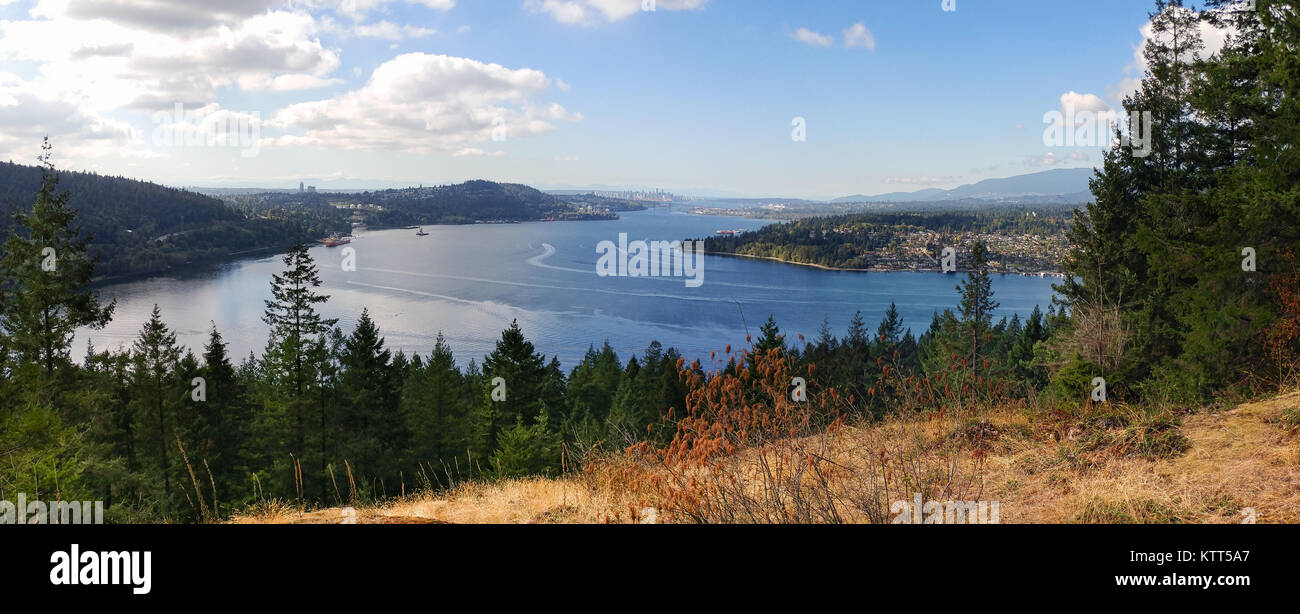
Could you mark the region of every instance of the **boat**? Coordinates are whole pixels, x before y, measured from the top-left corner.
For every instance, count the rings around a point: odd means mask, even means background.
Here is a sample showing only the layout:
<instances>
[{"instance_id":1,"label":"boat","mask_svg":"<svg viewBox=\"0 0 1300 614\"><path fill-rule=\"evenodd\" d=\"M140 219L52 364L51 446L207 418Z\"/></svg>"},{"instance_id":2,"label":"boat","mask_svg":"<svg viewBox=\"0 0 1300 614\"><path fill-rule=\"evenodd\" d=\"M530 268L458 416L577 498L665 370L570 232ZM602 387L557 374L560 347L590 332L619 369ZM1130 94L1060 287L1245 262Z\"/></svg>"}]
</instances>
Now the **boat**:
<instances>
[{"instance_id":1,"label":"boat","mask_svg":"<svg viewBox=\"0 0 1300 614\"><path fill-rule=\"evenodd\" d=\"M415 234L418 236L428 236L429 234L422 229L424 228L420 228L418 232Z\"/></svg>"},{"instance_id":2,"label":"boat","mask_svg":"<svg viewBox=\"0 0 1300 614\"><path fill-rule=\"evenodd\" d=\"M719 230L715 233L720 236L737 236L742 234L745 232L742 230Z\"/></svg>"},{"instance_id":3,"label":"boat","mask_svg":"<svg viewBox=\"0 0 1300 614\"><path fill-rule=\"evenodd\" d=\"M323 240L323 244L327 247L335 247L348 244L352 241L352 236L347 236L332 235Z\"/></svg>"}]
</instances>

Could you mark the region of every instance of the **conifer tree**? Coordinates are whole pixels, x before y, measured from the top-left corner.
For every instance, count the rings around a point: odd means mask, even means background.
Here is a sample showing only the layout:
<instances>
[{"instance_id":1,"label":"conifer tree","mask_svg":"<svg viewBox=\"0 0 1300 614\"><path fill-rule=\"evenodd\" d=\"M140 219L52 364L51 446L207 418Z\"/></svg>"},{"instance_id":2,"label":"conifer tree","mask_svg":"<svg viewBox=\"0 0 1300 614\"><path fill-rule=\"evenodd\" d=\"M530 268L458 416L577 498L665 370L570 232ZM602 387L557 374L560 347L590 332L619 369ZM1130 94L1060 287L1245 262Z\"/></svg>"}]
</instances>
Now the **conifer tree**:
<instances>
[{"instance_id":1,"label":"conifer tree","mask_svg":"<svg viewBox=\"0 0 1300 614\"><path fill-rule=\"evenodd\" d=\"M965 340L973 378L980 376L984 354L983 347L991 331L992 312L1000 306L993 298L992 283L988 268L987 248L983 242L975 242L970 249L971 267L967 277L957 289L960 294L959 312L961 317L962 333Z\"/></svg>"},{"instance_id":2,"label":"conifer tree","mask_svg":"<svg viewBox=\"0 0 1300 614\"><path fill-rule=\"evenodd\" d=\"M169 513L169 502L172 495L172 470L168 451L174 444L177 404L182 395L177 376L182 350L177 344L175 333L162 321L160 308L155 304L148 321L144 324L132 350L132 376L135 401L141 421L141 434L156 455L158 475L163 489L159 499L164 514Z\"/></svg>"},{"instance_id":3,"label":"conifer tree","mask_svg":"<svg viewBox=\"0 0 1300 614\"><path fill-rule=\"evenodd\" d=\"M317 380L316 373L324 357L321 342L338 320L322 318L316 306L326 303L329 297L314 290L322 284L316 264L303 243L297 242L282 259L286 270L273 276L271 284L273 299L265 301L263 321L271 327L266 354L263 361L271 387L281 394L287 392L289 413L292 423L292 447L288 452L301 461L306 451L307 421L310 388Z\"/></svg>"},{"instance_id":4,"label":"conifer tree","mask_svg":"<svg viewBox=\"0 0 1300 614\"><path fill-rule=\"evenodd\" d=\"M485 403L481 425L481 439L485 450L489 453L496 449L498 436L503 429L511 425L531 423L537 419L543 408L542 392L546 378L546 371L544 358L525 337L517 321L512 321L511 326L504 331L493 352L485 358L483 364L484 392L483 399ZM505 394L505 401L492 400L492 395L497 389ZM504 388L498 388L497 384L504 384Z\"/></svg>"},{"instance_id":5,"label":"conifer tree","mask_svg":"<svg viewBox=\"0 0 1300 614\"><path fill-rule=\"evenodd\" d=\"M17 225L0 250L0 344L16 365L36 365L47 381L58 370L69 365L69 348L78 327L101 328L110 320L114 304L102 305L96 292L89 287L94 275L94 262L87 254L88 237L81 234L76 224L77 212L69 206L69 194L58 190L59 179L52 162L52 147L47 138L43 145L41 186L31 210L17 216Z\"/></svg>"}]
</instances>

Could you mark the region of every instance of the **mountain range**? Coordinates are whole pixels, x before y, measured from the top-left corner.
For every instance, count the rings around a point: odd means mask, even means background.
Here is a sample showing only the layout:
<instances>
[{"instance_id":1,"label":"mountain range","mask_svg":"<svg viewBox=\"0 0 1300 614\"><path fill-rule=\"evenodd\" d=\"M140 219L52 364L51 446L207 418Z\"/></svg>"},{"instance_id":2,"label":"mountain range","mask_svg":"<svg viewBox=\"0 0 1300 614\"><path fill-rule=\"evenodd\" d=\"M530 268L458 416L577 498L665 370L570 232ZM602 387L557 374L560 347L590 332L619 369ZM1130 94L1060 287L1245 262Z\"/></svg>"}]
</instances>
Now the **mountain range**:
<instances>
[{"instance_id":1,"label":"mountain range","mask_svg":"<svg viewBox=\"0 0 1300 614\"><path fill-rule=\"evenodd\" d=\"M930 188L911 192L897 192L871 196L857 195L833 199L832 203L981 201L994 202L1022 201L1029 199L1041 202L1059 202L1082 203L1090 200L1089 181L1095 171L1090 168L1072 168L1068 169L1058 169L1006 178L990 179L949 189Z\"/></svg>"}]
</instances>

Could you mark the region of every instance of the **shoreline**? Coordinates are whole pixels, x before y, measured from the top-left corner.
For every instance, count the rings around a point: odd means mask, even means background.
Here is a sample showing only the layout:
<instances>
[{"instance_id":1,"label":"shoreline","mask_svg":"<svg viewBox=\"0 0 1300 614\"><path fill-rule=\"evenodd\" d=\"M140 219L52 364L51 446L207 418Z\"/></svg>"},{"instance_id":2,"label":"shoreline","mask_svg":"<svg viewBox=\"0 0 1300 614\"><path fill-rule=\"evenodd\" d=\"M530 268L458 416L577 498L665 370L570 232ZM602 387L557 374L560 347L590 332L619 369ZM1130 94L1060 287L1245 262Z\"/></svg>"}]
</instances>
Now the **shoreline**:
<instances>
[{"instance_id":1,"label":"shoreline","mask_svg":"<svg viewBox=\"0 0 1300 614\"><path fill-rule=\"evenodd\" d=\"M839 267L785 260L780 258L767 256L760 256L727 252L705 251L706 255L742 258L771 261L789 265L814 268L821 270L834 272L871 273L942 273L942 268L917 268L911 269L889 268L855 268ZM1045 277L1064 278L1064 273L1060 271L1044 271L1036 273L1024 273L989 269L991 274L1010 275L1029 277ZM964 271L956 271L961 274Z\"/></svg>"}]
</instances>

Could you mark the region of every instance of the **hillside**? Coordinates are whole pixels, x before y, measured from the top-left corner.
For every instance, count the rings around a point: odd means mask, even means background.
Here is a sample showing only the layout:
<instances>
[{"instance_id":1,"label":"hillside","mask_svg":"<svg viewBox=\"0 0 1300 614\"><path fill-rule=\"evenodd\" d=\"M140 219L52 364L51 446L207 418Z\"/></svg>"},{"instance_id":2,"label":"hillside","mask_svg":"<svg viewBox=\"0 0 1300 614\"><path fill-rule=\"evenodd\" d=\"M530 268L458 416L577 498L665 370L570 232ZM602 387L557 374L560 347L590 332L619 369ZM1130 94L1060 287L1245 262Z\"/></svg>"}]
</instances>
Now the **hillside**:
<instances>
[{"instance_id":1,"label":"hillside","mask_svg":"<svg viewBox=\"0 0 1300 614\"><path fill-rule=\"evenodd\" d=\"M298 232L300 220L250 215L230 207L221 201L195 193L137 180L86 173L60 171L59 189L69 192L69 206L78 211L77 221L83 233L91 235L90 254L99 258L95 273L99 279L156 274L198 263L218 261L239 253L286 246ZM0 162L0 231L6 235L13 229L13 213L30 207L40 187L41 168ZM304 236L314 238L328 229L315 228L309 219L304 225Z\"/></svg>"},{"instance_id":2,"label":"hillside","mask_svg":"<svg viewBox=\"0 0 1300 614\"><path fill-rule=\"evenodd\" d=\"M1065 214L1008 212L976 213L940 212L918 213L865 213L800 219L789 223L769 225L758 230L734 236L716 236L705 238L706 251L713 253L771 259L792 263L844 270L939 270L942 249L955 246L963 254L975 240L984 241L991 251L994 269L1001 272L1030 273L1059 271L1069 246L1065 232L1071 217Z\"/></svg>"},{"instance_id":3,"label":"hillside","mask_svg":"<svg viewBox=\"0 0 1300 614\"><path fill-rule=\"evenodd\" d=\"M360 210L359 215L362 222L371 227L389 227L422 224L465 224L479 222L517 222L547 220L617 219L616 211L636 210L645 208L630 202L587 195L568 197L553 196L525 185L476 180L454 185L396 189L330 197L332 202L378 206Z\"/></svg>"},{"instance_id":4,"label":"hillside","mask_svg":"<svg viewBox=\"0 0 1300 614\"><path fill-rule=\"evenodd\" d=\"M949 452L988 449L976 466L957 462L957 481L966 483L966 498L999 502L1001 523L1241 523L1253 509L1257 523L1300 523L1300 452L1294 427L1283 417L1300 409L1300 391L1222 411L1194 413L1173 421L1126 416L1123 408L1095 409L1091 416L1030 419L1021 411L998 411L962 428L954 419L933 416L915 421L892 420L864 429L846 428L829 440L819 436L816 446L828 445L830 461L848 467L858 467L864 457L887 452L901 462L941 467L949 463ZM542 478L468 484L448 493L415 496L387 505L352 509L332 508L301 513L287 506L273 506L233 519L237 523L339 523L349 517L362 524L671 522L687 520L647 506L655 500L648 491L633 493L634 482L615 464L588 469L581 476L558 479ZM752 451L738 454L736 476L752 476L755 466ZM1156 450L1142 445L1150 441L1166 442ZM866 517L845 517L846 521L870 521ZM961 433L964 443L953 442L954 433ZM804 484L816 489L809 475Z\"/></svg>"}]
</instances>

